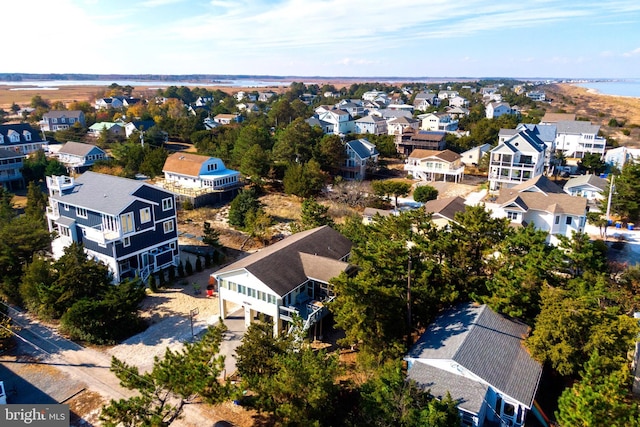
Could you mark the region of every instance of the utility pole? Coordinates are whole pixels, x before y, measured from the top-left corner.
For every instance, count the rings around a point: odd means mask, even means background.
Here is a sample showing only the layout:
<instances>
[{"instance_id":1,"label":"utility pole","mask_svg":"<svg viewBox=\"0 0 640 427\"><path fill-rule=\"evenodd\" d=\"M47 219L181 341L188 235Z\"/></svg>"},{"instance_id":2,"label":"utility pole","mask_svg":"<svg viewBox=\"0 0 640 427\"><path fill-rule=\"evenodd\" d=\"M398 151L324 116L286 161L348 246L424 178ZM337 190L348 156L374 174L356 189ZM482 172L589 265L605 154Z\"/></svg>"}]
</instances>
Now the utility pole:
<instances>
[{"instance_id":1,"label":"utility pole","mask_svg":"<svg viewBox=\"0 0 640 427\"><path fill-rule=\"evenodd\" d=\"M609 192L607 205L606 216L607 221L611 220L610 219L610 212L612 199L612 195L615 190L614 182L615 176L616 175L611 175L611 179L610 188Z\"/></svg>"}]
</instances>

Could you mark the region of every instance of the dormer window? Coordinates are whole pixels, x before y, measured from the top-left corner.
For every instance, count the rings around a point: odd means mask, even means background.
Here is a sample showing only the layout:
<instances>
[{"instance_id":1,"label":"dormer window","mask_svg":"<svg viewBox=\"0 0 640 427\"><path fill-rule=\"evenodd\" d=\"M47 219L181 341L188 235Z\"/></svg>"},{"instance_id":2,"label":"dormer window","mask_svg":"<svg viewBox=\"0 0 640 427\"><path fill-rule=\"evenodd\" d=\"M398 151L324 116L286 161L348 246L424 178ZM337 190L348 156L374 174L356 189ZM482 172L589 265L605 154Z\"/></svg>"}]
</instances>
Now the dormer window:
<instances>
[{"instance_id":1,"label":"dormer window","mask_svg":"<svg viewBox=\"0 0 640 427\"><path fill-rule=\"evenodd\" d=\"M8 135L10 142L20 142L20 138L19 133L12 129L10 131L9 129Z\"/></svg>"},{"instance_id":2,"label":"dormer window","mask_svg":"<svg viewBox=\"0 0 640 427\"><path fill-rule=\"evenodd\" d=\"M25 131L24 130L23 135L26 141L31 141L31 133L29 131Z\"/></svg>"},{"instance_id":3,"label":"dormer window","mask_svg":"<svg viewBox=\"0 0 640 427\"><path fill-rule=\"evenodd\" d=\"M53 117L52 119L51 117L51 122L55 124L56 122L57 124L57 118Z\"/></svg>"},{"instance_id":4,"label":"dormer window","mask_svg":"<svg viewBox=\"0 0 640 427\"><path fill-rule=\"evenodd\" d=\"M4 144L4 136L2 135L0 135L0 144Z\"/></svg>"}]
</instances>

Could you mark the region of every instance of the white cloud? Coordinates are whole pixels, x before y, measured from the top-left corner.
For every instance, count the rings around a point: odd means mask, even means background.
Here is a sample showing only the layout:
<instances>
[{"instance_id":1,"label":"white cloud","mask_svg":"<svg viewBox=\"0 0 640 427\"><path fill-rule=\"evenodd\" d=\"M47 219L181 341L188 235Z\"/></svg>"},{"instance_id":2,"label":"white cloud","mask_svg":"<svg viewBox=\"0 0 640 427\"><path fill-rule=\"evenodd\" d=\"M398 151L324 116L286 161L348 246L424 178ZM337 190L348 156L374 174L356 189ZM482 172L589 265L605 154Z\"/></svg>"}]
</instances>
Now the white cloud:
<instances>
[{"instance_id":1,"label":"white cloud","mask_svg":"<svg viewBox=\"0 0 640 427\"><path fill-rule=\"evenodd\" d=\"M146 0L141 3L141 6L146 7L156 7L180 3L184 2L186 0Z\"/></svg>"},{"instance_id":2,"label":"white cloud","mask_svg":"<svg viewBox=\"0 0 640 427\"><path fill-rule=\"evenodd\" d=\"M623 53L623 56L626 57L630 57L638 55L640 55L640 47L638 48L637 48L628 52Z\"/></svg>"}]
</instances>

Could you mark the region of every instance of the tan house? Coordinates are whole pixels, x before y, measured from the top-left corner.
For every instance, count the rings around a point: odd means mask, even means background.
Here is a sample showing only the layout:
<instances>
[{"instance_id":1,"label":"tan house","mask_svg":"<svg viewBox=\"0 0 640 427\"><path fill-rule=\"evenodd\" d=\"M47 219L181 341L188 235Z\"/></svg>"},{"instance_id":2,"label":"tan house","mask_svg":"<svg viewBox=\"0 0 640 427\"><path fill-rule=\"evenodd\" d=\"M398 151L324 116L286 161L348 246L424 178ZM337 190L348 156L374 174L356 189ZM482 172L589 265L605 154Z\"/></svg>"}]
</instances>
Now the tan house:
<instances>
[{"instance_id":1,"label":"tan house","mask_svg":"<svg viewBox=\"0 0 640 427\"><path fill-rule=\"evenodd\" d=\"M412 175L416 179L430 181L434 181L442 177L442 181L447 181L447 177L453 177L453 181L457 183L463 179L464 175L464 166L460 155L450 150L435 151L431 150L415 149L408 158L404 168L407 173Z\"/></svg>"},{"instance_id":2,"label":"tan house","mask_svg":"<svg viewBox=\"0 0 640 427\"><path fill-rule=\"evenodd\" d=\"M459 196L455 196L427 201L424 206L425 212L432 215L432 222L440 229L447 229L451 222L455 222L455 214L459 212L464 212L466 209L465 200Z\"/></svg>"}]
</instances>

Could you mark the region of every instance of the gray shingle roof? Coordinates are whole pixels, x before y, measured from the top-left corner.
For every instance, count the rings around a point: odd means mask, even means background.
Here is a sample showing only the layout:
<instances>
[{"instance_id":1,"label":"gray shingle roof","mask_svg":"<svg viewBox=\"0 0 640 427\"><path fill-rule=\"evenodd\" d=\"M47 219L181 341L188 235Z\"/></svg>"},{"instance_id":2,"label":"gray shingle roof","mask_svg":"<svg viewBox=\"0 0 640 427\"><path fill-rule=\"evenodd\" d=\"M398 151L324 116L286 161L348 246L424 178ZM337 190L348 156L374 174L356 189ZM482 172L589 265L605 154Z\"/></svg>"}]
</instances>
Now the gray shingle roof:
<instances>
[{"instance_id":1,"label":"gray shingle roof","mask_svg":"<svg viewBox=\"0 0 640 427\"><path fill-rule=\"evenodd\" d=\"M328 226L322 226L295 234L244 258L214 273L216 276L228 272L245 269L282 297L310 278L308 274L321 275L325 277L314 277L322 280L337 276L338 270L345 271L349 265L340 261L340 266L335 263L348 255L351 250L351 242L345 237ZM321 273L323 269L326 273Z\"/></svg>"},{"instance_id":2,"label":"gray shingle roof","mask_svg":"<svg viewBox=\"0 0 640 427\"><path fill-rule=\"evenodd\" d=\"M488 390L488 386L479 382L434 367L420 362L415 362L407 373L408 379L415 381L418 386L424 390L429 390L434 397L441 399L449 392L452 398L457 403L458 407L474 414L478 414L481 410Z\"/></svg>"},{"instance_id":3,"label":"gray shingle roof","mask_svg":"<svg viewBox=\"0 0 640 427\"><path fill-rule=\"evenodd\" d=\"M600 128L600 125L594 125L589 122L585 121L558 121L556 124L557 134L597 134Z\"/></svg>"},{"instance_id":4,"label":"gray shingle roof","mask_svg":"<svg viewBox=\"0 0 640 427\"><path fill-rule=\"evenodd\" d=\"M66 154L85 157L84 156L88 155L91 151L95 149L99 150L103 152L103 150L96 146L91 144L69 141L62 146L58 152L58 154Z\"/></svg>"},{"instance_id":5,"label":"gray shingle roof","mask_svg":"<svg viewBox=\"0 0 640 427\"><path fill-rule=\"evenodd\" d=\"M506 318L494 312L486 305L479 306L467 302L441 315L427 330L410 350L407 357L418 359L451 359L482 379L496 389L515 399L528 407L532 406L543 367L529 355L523 345L523 340L528 333L528 326L520 322Z\"/></svg>"},{"instance_id":6,"label":"gray shingle roof","mask_svg":"<svg viewBox=\"0 0 640 427\"><path fill-rule=\"evenodd\" d=\"M590 174L588 175L583 175L569 179L564 186L564 189L569 189L585 185L589 185L601 190L601 191L605 191L606 188L609 187L609 181L596 175Z\"/></svg>"},{"instance_id":7,"label":"gray shingle roof","mask_svg":"<svg viewBox=\"0 0 640 427\"><path fill-rule=\"evenodd\" d=\"M15 152L15 151L3 148L0 148L0 158L16 158L21 157L19 158L24 158L27 157L23 154Z\"/></svg>"},{"instance_id":8,"label":"gray shingle roof","mask_svg":"<svg viewBox=\"0 0 640 427\"><path fill-rule=\"evenodd\" d=\"M76 206L84 207L91 210L111 215L117 215L137 198L132 194L141 187L149 184L143 182L120 177L87 171L75 180L75 186L70 192L59 195L52 196L52 198L61 202Z\"/></svg>"}]
</instances>

